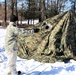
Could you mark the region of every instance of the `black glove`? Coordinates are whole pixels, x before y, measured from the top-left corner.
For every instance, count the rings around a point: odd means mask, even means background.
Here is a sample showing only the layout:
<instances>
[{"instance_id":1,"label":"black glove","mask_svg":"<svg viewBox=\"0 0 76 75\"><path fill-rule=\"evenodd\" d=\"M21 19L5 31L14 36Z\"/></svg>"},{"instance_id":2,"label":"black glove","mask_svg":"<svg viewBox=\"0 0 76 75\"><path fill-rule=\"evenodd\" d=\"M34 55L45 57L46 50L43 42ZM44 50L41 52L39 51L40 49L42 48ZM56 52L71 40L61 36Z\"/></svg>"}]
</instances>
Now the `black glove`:
<instances>
[{"instance_id":1,"label":"black glove","mask_svg":"<svg viewBox=\"0 0 76 75\"><path fill-rule=\"evenodd\" d=\"M45 29L49 29L49 26L46 26Z\"/></svg>"},{"instance_id":2,"label":"black glove","mask_svg":"<svg viewBox=\"0 0 76 75\"><path fill-rule=\"evenodd\" d=\"M37 33L41 30L39 28L35 28L34 31L34 33Z\"/></svg>"}]
</instances>

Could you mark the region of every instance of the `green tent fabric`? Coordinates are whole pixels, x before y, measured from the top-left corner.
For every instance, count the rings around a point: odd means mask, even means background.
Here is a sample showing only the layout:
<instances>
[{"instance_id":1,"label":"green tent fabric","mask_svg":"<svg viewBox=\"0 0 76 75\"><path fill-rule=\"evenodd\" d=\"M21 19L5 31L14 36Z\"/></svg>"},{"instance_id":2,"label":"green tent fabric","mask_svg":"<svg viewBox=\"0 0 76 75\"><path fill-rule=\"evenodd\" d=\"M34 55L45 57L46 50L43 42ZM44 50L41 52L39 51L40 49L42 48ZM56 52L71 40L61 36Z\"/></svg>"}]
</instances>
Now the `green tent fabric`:
<instances>
[{"instance_id":1,"label":"green tent fabric","mask_svg":"<svg viewBox=\"0 0 76 75\"><path fill-rule=\"evenodd\" d=\"M36 24L35 27L40 29L41 30L37 33L32 33L31 35L24 38L24 37L19 36L18 41L19 50L18 51L18 56L24 59L34 59L40 62L47 62L47 63L59 61L64 61L66 62L71 59L76 59L76 21L74 15L71 11L70 11L63 13L55 16L51 18L49 18L45 20L41 23ZM34 28L30 27L29 27L30 30ZM27 30L26 28L25 30Z\"/></svg>"}]
</instances>

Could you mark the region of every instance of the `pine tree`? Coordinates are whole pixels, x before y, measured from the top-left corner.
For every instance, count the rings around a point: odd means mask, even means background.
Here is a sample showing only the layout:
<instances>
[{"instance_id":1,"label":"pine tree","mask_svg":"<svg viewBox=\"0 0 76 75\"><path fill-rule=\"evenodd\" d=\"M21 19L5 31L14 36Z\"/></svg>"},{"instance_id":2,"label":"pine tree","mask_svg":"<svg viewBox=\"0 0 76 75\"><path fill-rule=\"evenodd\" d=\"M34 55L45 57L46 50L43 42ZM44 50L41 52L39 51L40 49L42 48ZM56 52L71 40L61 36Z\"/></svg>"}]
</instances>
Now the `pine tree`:
<instances>
[{"instance_id":1,"label":"pine tree","mask_svg":"<svg viewBox=\"0 0 76 75\"><path fill-rule=\"evenodd\" d=\"M72 7L71 8L74 13L75 13L76 9L76 0L70 0L72 4Z\"/></svg>"}]
</instances>

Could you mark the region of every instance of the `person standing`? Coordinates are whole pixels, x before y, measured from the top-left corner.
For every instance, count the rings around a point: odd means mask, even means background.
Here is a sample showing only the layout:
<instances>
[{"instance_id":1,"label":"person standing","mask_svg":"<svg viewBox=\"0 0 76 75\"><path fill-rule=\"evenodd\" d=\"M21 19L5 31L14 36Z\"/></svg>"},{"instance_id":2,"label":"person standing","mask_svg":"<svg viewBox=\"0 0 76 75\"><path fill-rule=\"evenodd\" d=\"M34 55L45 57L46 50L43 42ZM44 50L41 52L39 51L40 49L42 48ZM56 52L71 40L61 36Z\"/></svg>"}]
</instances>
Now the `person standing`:
<instances>
[{"instance_id":1,"label":"person standing","mask_svg":"<svg viewBox=\"0 0 76 75\"><path fill-rule=\"evenodd\" d=\"M16 15L12 14L10 17L10 20L9 24L6 29L5 43L5 51L7 58L6 71L6 75L18 75L18 73L16 69L16 65L17 55L18 45L17 47L18 36L21 35L19 36L24 36L24 37L28 35L27 33L22 31L20 28L24 28L24 25L23 27L18 24L18 17ZM33 29L32 29L34 33L38 33L39 31L39 29L37 28ZM26 26L25 28L27 28ZM30 32L30 34L31 34L31 33ZM19 73L20 73L20 72L19 71Z\"/></svg>"},{"instance_id":2,"label":"person standing","mask_svg":"<svg viewBox=\"0 0 76 75\"><path fill-rule=\"evenodd\" d=\"M10 20L9 24L6 29L5 43L5 51L7 58L6 71L6 75L17 75L16 65L17 53L18 48L17 43L17 39L18 35L22 34L20 30L17 25L18 25L18 17L13 14L10 16Z\"/></svg>"},{"instance_id":3,"label":"person standing","mask_svg":"<svg viewBox=\"0 0 76 75\"><path fill-rule=\"evenodd\" d=\"M9 24L6 29L5 43L5 51L7 58L6 71L6 75L17 75L16 64L17 56L17 52L18 48L17 43L18 35L25 36L27 35L23 33L18 26L18 17L16 15L12 14L10 17L10 20Z\"/></svg>"}]
</instances>

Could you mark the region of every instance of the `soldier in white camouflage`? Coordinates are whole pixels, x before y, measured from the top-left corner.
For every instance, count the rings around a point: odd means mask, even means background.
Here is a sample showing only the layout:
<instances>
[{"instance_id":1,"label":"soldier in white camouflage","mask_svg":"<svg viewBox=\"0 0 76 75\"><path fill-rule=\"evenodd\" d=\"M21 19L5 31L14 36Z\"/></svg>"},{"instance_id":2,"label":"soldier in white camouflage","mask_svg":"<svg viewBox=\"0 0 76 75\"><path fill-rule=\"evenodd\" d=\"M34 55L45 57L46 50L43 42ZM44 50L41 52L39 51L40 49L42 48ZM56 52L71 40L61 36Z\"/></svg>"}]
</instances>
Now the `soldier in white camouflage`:
<instances>
[{"instance_id":1,"label":"soldier in white camouflage","mask_svg":"<svg viewBox=\"0 0 76 75\"><path fill-rule=\"evenodd\" d=\"M16 65L17 53L18 48L17 43L18 35L23 36L25 37L27 34L22 32L18 25L18 17L12 14L10 17L10 22L8 26L7 27L6 31L5 44L5 51L7 58L6 72L6 75L17 75Z\"/></svg>"},{"instance_id":2,"label":"soldier in white camouflage","mask_svg":"<svg viewBox=\"0 0 76 75\"><path fill-rule=\"evenodd\" d=\"M18 29L16 22L17 24L18 18L18 17L14 15L11 15L10 18L10 22L8 26L7 27L5 41L5 50L7 58L6 72L6 75L17 75L16 66L17 52L17 48L18 50L17 45L17 37L19 33L19 27Z\"/></svg>"}]
</instances>

